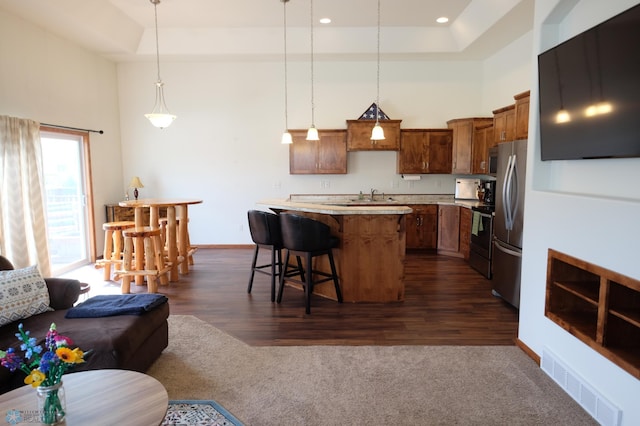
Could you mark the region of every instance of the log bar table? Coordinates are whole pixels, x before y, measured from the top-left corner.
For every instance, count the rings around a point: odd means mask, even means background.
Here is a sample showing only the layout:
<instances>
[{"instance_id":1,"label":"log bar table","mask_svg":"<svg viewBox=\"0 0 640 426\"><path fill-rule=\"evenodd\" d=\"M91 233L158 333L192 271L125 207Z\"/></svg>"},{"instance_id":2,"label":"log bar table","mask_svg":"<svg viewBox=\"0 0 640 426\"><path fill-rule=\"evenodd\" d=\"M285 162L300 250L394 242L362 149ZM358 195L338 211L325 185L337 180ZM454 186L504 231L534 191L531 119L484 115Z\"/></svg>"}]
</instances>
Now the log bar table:
<instances>
[{"instance_id":1,"label":"log bar table","mask_svg":"<svg viewBox=\"0 0 640 426\"><path fill-rule=\"evenodd\" d=\"M406 238L406 215L413 211L410 207L396 203L362 203L367 205L343 205L339 202L296 202L285 200L264 200L257 203L277 213L284 211L289 211L318 220L330 226L332 234L340 238L339 248L334 249L334 256L344 302L394 302L404 300L404 265ZM314 288L314 293L336 300L335 290L333 286L320 285ZM329 267L325 259L319 259L319 269L327 271Z\"/></svg>"},{"instance_id":2,"label":"log bar table","mask_svg":"<svg viewBox=\"0 0 640 426\"><path fill-rule=\"evenodd\" d=\"M142 373L127 370L105 369L66 374L62 378L65 391L66 409L65 424L69 426L102 425L135 425L140 426L159 425L165 417L168 406L168 395L162 384L155 379ZM36 389L27 385L0 396L0 416L6 420L8 415L20 416L21 422L26 422L40 424L36 421L31 421L37 414L37 404Z\"/></svg>"},{"instance_id":3,"label":"log bar table","mask_svg":"<svg viewBox=\"0 0 640 426\"><path fill-rule=\"evenodd\" d=\"M150 221L149 226L153 229L159 228L159 209L166 206L167 212L167 236L168 254L169 260L172 264L170 276L170 281L174 282L178 280L178 272L182 274L188 274L189 272L188 215L188 205L203 203L201 199L193 199L151 198L147 199L130 200L118 202L121 207L133 207L134 211L136 227L142 227L146 225L143 221L143 209L147 206L150 210ZM136 256L136 267L139 271L143 269L143 256ZM143 276L136 276L136 284L142 284ZM143 253L143 247L138 247L138 242L135 248L136 253Z\"/></svg>"}]
</instances>

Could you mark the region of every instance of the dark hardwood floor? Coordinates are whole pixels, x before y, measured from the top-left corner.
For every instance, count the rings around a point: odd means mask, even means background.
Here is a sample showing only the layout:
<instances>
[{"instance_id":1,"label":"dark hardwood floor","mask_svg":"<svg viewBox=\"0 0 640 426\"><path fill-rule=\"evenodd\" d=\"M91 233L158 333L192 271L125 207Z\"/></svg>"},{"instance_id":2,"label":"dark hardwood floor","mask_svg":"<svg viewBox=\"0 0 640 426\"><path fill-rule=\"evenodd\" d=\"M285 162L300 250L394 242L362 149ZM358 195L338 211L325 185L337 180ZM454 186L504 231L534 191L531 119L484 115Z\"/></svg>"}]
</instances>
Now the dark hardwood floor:
<instances>
[{"instance_id":1,"label":"dark hardwood floor","mask_svg":"<svg viewBox=\"0 0 640 426\"><path fill-rule=\"evenodd\" d=\"M514 308L492 295L490 281L469 267L465 260L421 252L409 252L406 256L405 280L406 286L405 301L396 303L339 303L319 297L312 298L311 315L305 315L303 292L286 286L281 304L271 303L269 276L256 274L251 295L246 292L253 249L240 248L226 249L199 248L194 257L195 262L189 274L167 287L160 286L159 291L169 297L172 314L193 315L251 345L513 345L517 336L518 314ZM102 270L98 270L92 283L92 294L119 292L118 283L102 281ZM132 292L146 292L146 286L135 287L132 283Z\"/></svg>"}]
</instances>

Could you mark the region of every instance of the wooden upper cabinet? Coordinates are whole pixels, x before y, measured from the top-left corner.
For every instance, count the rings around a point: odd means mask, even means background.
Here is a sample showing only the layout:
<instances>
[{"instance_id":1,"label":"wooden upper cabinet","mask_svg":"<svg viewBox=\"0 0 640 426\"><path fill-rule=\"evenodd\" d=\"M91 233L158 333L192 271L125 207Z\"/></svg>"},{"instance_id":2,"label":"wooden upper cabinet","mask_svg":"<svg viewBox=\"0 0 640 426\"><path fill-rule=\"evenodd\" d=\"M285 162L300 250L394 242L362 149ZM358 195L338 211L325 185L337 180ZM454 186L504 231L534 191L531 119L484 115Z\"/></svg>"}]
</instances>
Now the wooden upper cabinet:
<instances>
[{"instance_id":1,"label":"wooden upper cabinet","mask_svg":"<svg viewBox=\"0 0 640 426\"><path fill-rule=\"evenodd\" d=\"M474 138L472 158L472 174L489 174L488 163L489 160L488 155L488 150L494 146L493 133L493 124L487 124L487 125L476 127Z\"/></svg>"},{"instance_id":2,"label":"wooden upper cabinet","mask_svg":"<svg viewBox=\"0 0 640 426\"><path fill-rule=\"evenodd\" d=\"M476 127L492 123L495 119L488 117L480 118L465 118L449 120L447 123L448 127L453 130L452 159L452 166L451 173L456 174L472 174L472 164L473 148L475 132Z\"/></svg>"},{"instance_id":3,"label":"wooden upper cabinet","mask_svg":"<svg viewBox=\"0 0 640 426\"><path fill-rule=\"evenodd\" d=\"M493 121L494 127L494 141L496 144L515 140L515 123L516 119L515 110L515 104L510 105L493 111L494 117Z\"/></svg>"},{"instance_id":4,"label":"wooden upper cabinet","mask_svg":"<svg viewBox=\"0 0 640 426\"><path fill-rule=\"evenodd\" d=\"M347 174L346 130L324 130L318 129L320 141L306 141L307 130L290 130L293 141L289 148L290 164L290 174Z\"/></svg>"},{"instance_id":5,"label":"wooden upper cabinet","mask_svg":"<svg viewBox=\"0 0 640 426\"><path fill-rule=\"evenodd\" d=\"M530 91L527 91L514 96L515 102L515 140L526 139L528 138L529 110L530 96Z\"/></svg>"},{"instance_id":6,"label":"wooden upper cabinet","mask_svg":"<svg viewBox=\"0 0 640 426\"><path fill-rule=\"evenodd\" d=\"M446 174L450 173L451 168L452 136L451 130L445 129L403 129L401 132L401 139L400 150L397 155L397 173L418 174L429 173Z\"/></svg>"},{"instance_id":7,"label":"wooden upper cabinet","mask_svg":"<svg viewBox=\"0 0 640 426\"><path fill-rule=\"evenodd\" d=\"M380 150L394 150L396 151L400 149L400 124L402 120L380 120L379 122L384 131L385 139L375 141L371 140L371 133L375 124L375 120L347 120L347 151Z\"/></svg>"}]
</instances>

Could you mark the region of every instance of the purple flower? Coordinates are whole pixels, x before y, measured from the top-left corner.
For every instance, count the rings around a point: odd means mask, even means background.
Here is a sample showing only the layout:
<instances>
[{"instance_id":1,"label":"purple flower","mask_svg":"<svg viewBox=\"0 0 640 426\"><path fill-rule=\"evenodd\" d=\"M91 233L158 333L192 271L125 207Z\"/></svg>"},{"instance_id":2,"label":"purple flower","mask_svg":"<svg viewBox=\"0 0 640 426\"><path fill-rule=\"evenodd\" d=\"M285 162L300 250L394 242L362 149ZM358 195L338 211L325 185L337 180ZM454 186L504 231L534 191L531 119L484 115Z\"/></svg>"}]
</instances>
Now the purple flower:
<instances>
[{"instance_id":1,"label":"purple flower","mask_svg":"<svg viewBox=\"0 0 640 426\"><path fill-rule=\"evenodd\" d=\"M51 367L55 365L59 359L54 352L48 351L43 354L43 355L40 361L39 369L42 373L46 374L50 371Z\"/></svg>"},{"instance_id":2,"label":"purple flower","mask_svg":"<svg viewBox=\"0 0 640 426\"><path fill-rule=\"evenodd\" d=\"M4 357L0 358L0 363L3 367L8 368L12 373L21 367L22 361L21 357L14 352L13 348L9 348L5 353Z\"/></svg>"}]
</instances>

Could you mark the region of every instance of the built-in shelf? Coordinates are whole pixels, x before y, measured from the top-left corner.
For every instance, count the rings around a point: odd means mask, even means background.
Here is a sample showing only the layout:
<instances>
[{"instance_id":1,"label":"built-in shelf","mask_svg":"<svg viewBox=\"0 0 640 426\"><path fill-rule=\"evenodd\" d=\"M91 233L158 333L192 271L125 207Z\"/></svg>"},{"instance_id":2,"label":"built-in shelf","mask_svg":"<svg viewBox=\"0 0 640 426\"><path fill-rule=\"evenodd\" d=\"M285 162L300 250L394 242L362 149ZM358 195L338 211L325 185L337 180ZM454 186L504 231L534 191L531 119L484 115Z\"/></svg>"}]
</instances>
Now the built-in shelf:
<instances>
[{"instance_id":1,"label":"built-in shelf","mask_svg":"<svg viewBox=\"0 0 640 426\"><path fill-rule=\"evenodd\" d=\"M640 380L640 281L620 274L549 248L548 257L547 280L545 311L546 316L573 335Z\"/></svg>"}]
</instances>

